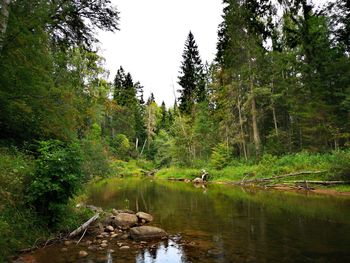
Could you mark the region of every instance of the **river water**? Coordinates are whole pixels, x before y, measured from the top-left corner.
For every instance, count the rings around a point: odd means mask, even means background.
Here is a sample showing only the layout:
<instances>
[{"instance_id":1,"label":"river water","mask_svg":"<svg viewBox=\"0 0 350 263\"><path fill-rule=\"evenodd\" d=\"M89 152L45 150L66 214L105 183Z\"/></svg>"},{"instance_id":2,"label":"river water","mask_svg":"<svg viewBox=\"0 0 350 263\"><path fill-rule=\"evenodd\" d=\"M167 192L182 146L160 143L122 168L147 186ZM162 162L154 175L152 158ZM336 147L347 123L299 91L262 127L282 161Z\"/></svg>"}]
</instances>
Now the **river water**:
<instances>
[{"instance_id":1,"label":"river water","mask_svg":"<svg viewBox=\"0 0 350 263\"><path fill-rule=\"evenodd\" d=\"M166 230L170 235L170 240L157 242L149 248L131 247L130 250L122 251L110 244L115 252L111 254L104 251L90 253L88 257L80 260L77 254L80 248L73 248L66 252L61 252L61 245L38 250L34 255L38 263L85 262L135 262L139 263L228 262L350 262L350 198L346 197L252 189L221 185L208 185L206 188L180 182L157 181L137 178L139 179L114 179L98 182L87 189L87 203L107 209L116 208L144 211L153 215L155 220L152 224Z\"/></svg>"}]
</instances>

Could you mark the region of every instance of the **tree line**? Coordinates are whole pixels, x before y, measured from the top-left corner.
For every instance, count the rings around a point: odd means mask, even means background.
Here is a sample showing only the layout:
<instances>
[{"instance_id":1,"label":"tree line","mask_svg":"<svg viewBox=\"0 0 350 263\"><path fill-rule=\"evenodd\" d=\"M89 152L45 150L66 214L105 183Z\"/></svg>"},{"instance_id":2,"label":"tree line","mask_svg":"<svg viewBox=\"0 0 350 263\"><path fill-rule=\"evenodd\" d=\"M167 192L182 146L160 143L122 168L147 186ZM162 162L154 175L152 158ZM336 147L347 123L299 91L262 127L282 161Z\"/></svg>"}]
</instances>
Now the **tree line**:
<instances>
[{"instance_id":1,"label":"tree line","mask_svg":"<svg viewBox=\"0 0 350 263\"><path fill-rule=\"evenodd\" d=\"M336 1L317 8L305 0L285 1L223 0L223 22L219 25L216 58L210 63L203 63L193 33L189 33L184 49L178 82L180 86L179 96L172 107L167 108L164 103L157 105L153 94L145 101L141 84L133 79L132 75L120 66L112 83L108 81L108 74L96 49L95 30L119 31L119 13L109 0L99 1L15 1L3 0L1 5L0 50L0 120L1 140L23 146L42 140L57 139L66 142L95 138L102 147L100 151L109 152L121 159L146 158L153 160L159 165L179 164L192 166L196 161L208 159L219 152L233 158L248 160L260 158L264 153L279 155L301 151L325 152L349 146L350 87L349 32L350 7L347 1Z\"/></svg>"}]
</instances>

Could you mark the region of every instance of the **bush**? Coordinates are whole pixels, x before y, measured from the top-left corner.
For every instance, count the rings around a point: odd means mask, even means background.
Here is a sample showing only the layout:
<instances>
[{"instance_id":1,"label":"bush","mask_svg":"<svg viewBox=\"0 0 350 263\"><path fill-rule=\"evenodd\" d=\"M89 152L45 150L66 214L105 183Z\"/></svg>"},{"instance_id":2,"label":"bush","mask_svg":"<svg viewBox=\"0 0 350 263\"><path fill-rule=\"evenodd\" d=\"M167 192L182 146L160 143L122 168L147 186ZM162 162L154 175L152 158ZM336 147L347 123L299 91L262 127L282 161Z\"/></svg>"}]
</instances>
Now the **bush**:
<instances>
[{"instance_id":1,"label":"bush","mask_svg":"<svg viewBox=\"0 0 350 263\"><path fill-rule=\"evenodd\" d=\"M334 152L330 167L330 171L334 178L332 179L346 180L350 180L350 152L349 150L347 151L338 151Z\"/></svg>"},{"instance_id":2,"label":"bush","mask_svg":"<svg viewBox=\"0 0 350 263\"><path fill-rule=\"evenodd\" d=\"M35 210L42 216L49 225L53 226L61 219L69 199L73 196L81 185L84 179L81 168L82 161L80 148L77 143L66 144L56 140L41 141L38 151L39 156L36 162L36 167L34 176L31 179L26 196L29 203L34 206Z\"/></svg>"},{"instance_id":3,"label":"bush","mask_svg":"<svg viewBox=\"0 0 350 263\"><path fill-rule=\"evenodd\" d=\"M111 141L111 146L113 149L113 153L117 155L117 157L123 160L127 160L129 159L130 151L130 147L131 149L130 143L127 137L123 134L117 134Z\"/></svg>"},{"instance_id":4,"label":"bush","mask_svg":"<svg viewBox=\"0 0 350 263\"><path fill-rule=\"evenodd\" d=\"M225 144L221 143L222 144L218 144L213 150L211 157L211 166L215 169L221 170L222 169L228 165L230 161L230 156L228 147Z\"/></svg>"}]
</instances>

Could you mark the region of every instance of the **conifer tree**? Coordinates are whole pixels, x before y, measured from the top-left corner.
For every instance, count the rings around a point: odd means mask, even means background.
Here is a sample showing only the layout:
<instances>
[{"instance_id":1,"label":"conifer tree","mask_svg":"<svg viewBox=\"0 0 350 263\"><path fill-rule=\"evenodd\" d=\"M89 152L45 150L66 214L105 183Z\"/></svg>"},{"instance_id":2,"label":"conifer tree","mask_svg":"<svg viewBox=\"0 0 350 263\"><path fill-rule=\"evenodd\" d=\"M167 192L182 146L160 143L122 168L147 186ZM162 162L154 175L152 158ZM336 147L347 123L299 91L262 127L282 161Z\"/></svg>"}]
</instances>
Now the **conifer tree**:
<instances>
[{"instance_id":1,"label":"conifer tree","mask_svg":"<svg viewBox=\"0 0 350 263\"><path fill-rule=\"evenodd\" d=\"M180 70L180 74L178 83L183 88L179 90L181 95L179 99L180 104L179 107L182 113L190 114L192 110L195 103L204 100L205 96L205 83L203 71L203 67L201 59L199 54L198 47L193 36L192 32L190 32L186 41L184 51L182 56L183 58L182 64Z\"/></svg>"}]
</instances>

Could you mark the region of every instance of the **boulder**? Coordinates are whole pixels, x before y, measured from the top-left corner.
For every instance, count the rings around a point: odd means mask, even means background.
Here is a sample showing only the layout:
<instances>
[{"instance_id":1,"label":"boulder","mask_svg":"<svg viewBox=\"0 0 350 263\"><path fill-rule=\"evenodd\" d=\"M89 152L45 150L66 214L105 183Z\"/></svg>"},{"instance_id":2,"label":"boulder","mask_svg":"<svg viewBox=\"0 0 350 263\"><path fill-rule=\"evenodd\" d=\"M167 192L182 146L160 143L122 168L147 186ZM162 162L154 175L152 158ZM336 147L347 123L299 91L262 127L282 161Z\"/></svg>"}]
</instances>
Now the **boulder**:
<instances>
[{"instance_id":1,"label":"boulder","mask_svg":"<svg viewBox=\"0 0 350 263\"><path fill-rule=\"evenodd\" d=\"M121 213L134 214L135 214L135 212L131 210L125 209L120 210L114 209L113 208L112 213L115 215L117 215Z\"/></svg>"},{"instance_id":2,"label":"boulder","mask_svg":"<svg viewBox=\"0 0 350 263\"><path fill-rule=\"evenodd\" d=\"M138 227L134 227L130 229L130 236L131 238L136 240L151 239L155 239L165 237L167 236L167 233L162 229L156 227L148 226L142 226Z\"/></svg>"},{"instance_id":3,"label":"boulder","mask_svg":"<svg viewBox=\"0 0 350 263\"><path fill-rule=\"evenodd\" d=\"M153 220L153 216L147 213L142 212L138 212L137 214L136 212L136 215L139 219L140 221L145 220L147 222L152 222Z\"/></svg>"},{"instance_id":4,"label":"boulder","mask_svg":"<svg viewBox=\"0 0 350 263\"><path fill-rule=\"evenodd\" d=\"M128 229L133 226L137 224L138 220L138 218L135 214L123 213L118 213L114 218L114 222L116 226L122 229Z\"/></svg>"}]
</instances>

